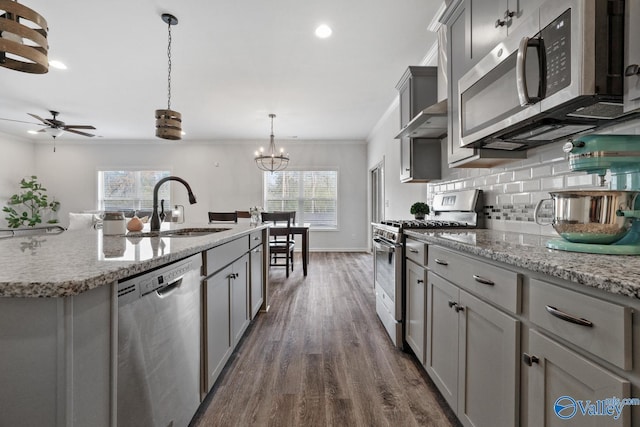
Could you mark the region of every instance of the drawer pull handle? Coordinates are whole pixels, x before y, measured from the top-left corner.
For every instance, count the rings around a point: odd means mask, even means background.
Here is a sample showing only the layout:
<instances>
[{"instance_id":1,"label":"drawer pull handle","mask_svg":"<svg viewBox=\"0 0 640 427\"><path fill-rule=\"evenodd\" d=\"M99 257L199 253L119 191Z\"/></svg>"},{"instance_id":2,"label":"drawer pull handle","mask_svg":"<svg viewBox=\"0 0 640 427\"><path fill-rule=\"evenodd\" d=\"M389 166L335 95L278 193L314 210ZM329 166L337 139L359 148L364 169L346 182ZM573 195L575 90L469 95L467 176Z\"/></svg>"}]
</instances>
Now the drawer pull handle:
<instances>
[{"instance_id":1,"label":"drawer pull handle","mask_svg":"<svg viewBox=\"0 0 640 427\"><path fill-rule=\"evenodd\" d=\"M440 265L447 266L448 264L449 263L443 260L439 259L435 258L437 259L434 259L435 263Z\"/></svg>"},{"instance_id":2,"label":"drawer pull handle","mask_svg":"<svg viewBox=\"0 0 640 427\"><path fill-rule=\"evenodd\" d=\"M453 301L449 300L448 302L448 306L451 308L457 306L457 303Z\"/></svg>"},{"instance_id":3,"label":"drawer pull handle","mask_svg":"<svg viewBox=\"0 0 640 427\"><path fill-rule=\"evenodd\" d=\"M418 278L417 283L420 284L424 283L424 280L420 279L419 280Z\"/></svg>"},{"instance_id":4,"label":"drawer pull handle","mask_svg":"<svg viewBox=\"0 0 640 427\"><path fill-rule=\"evenodd\" d=\"M419 251L415 249L411 248L409 248L409 252L414 253L419 253Z\"/></svg>"},{"instance_id":5,"label":"drawer pull handle","mask_svg":"<svg viewBox=\"0 0 640 427\"><path fill-rule=\"evenodd\" d=\"M457 312L464 311L464 307L457 304L456 305L454 308L455 311Z\"/></svg>"},{"instance_id":6,"label":"drawer pull handle","mask_svg":"<svg viewBox=\"0 0 640 427\"><path fill-rule=\"evenodd\" d=\"M539 358L534 355L530 355L526 353L523 353L522 359L525 364L529 366L532 366L532 364L537 363L535 364L539 363Z\"/></svg>"},{"instance_id":7,"label":"drawer pull handle","mask_svg":"<svg viewBox=\"0 0 640 427\"><path fill-rule=\"evenodd\" d=\"M483 284L492 286L496 284L494 282L490 280L474 274L473 277L475 281L480 283Z\"/></svg>"},{"instance_id":8,"label":"drawer pull handle","mask_svg":"<svg viewBox=\"0 0 640 427\"><path fill-rule=\"evenodd\" d=\"M547 312L556 317L566 321L572 323L583 326L590 327L594 326L592 322L583 318L580 318L570 314L563 312L552 306L547 305L546 308Z\"/></svg>"}]
</instances>

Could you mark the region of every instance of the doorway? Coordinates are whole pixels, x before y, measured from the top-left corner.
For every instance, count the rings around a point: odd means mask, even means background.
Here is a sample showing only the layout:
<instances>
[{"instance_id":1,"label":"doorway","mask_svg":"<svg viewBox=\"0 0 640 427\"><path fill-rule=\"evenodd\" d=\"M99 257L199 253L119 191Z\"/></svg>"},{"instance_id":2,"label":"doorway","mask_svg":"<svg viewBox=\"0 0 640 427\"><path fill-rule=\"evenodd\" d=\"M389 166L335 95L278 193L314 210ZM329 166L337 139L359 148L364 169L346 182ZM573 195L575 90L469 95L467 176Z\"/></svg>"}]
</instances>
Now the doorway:
<instances>
[{"instance_id":1,"label":"doorway","mask_svg":"<svg viewBox=\"0 0 640 427\"><path fill-rule=\"evenodd\" d=\"M371 204L370 208L371 216L371 222L379 222L384 219L384 177L384 157L382 161L381 161L370 170L370 198Z\"/></svg>"}]
</instances>

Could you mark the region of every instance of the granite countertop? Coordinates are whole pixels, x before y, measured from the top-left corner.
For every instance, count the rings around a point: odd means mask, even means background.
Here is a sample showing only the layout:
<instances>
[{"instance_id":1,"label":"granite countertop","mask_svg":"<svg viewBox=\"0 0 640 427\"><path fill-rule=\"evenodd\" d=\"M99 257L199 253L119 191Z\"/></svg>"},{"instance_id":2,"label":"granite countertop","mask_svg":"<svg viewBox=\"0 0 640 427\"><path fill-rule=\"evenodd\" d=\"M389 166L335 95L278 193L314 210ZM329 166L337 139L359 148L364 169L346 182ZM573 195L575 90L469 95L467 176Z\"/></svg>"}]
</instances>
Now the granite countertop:
<instances>
[{"instance_id":1,"label":"granite countertop","mask_svg":"<svg viewBox=\"0 0 640 427\"><path fill-rule=\"evenodd\" d=\"M606 291L635 298L640 298L640 256L603 255L580 253L549 249L544 245L551 236L544 236L502 231L479 229L473 230L445 231L409 230L403 232L408 236L430 243L526 269Z\"/></svg>"},{"instance_id":2,"label":"granite countertop","mask_svg":"<svg viewBox=\"0 0 640 427\"><path fill-rule=\"evenodd\" d=\"M144 237L103 236L102 231L93 229L68 231L62 233L0 239L0 297L62 297L75 295L94 288L108 284L192 255L267 226L263 225L252 225L248 223L228 224L172 224L161 229L198 227L213 228L229 228L227 230L202 236L178 237Z\"/></svg>"}]
</instances>

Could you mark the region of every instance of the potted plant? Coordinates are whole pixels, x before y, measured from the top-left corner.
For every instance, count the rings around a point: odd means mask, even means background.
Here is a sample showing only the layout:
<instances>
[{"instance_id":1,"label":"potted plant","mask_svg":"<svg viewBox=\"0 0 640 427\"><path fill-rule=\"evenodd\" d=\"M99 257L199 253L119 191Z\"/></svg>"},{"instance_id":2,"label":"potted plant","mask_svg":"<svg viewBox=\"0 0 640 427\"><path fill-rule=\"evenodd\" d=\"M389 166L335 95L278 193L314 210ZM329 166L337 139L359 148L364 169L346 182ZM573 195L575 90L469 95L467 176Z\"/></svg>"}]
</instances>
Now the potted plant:
<instances>
[{"instance_id":1,"label":"potted plant","mask_svg":"<svg viewBox=\"0 0 640 427\"><path fill-rule=\"evenodd\" d=\"M7 204L2 210L8 214L5 218L10 228L18 228L22 226L33 227L43 222L43 214L50 212L57 212L60 207L60 202L54 199L50 202L46 190L38 181L36 176L32 176L28 178L23 178L20 183L21 192L17 194L12 195ZM47 221L47 223L58 223L57 219L54 218Z\"/></svg>"},{"instance_id":2,"label":"potted plant","mask_svg":"<svg viewBox=\"0 0 640 427\"><path fill-rule=\"evenodd\" d=\"M414 215L416 220L417 219L424 219L425 215L429 215L430 210L429 206L425 203L421 202L417 202L412 205L410 209L410 213Z\"/></svg>"}]
</instances>

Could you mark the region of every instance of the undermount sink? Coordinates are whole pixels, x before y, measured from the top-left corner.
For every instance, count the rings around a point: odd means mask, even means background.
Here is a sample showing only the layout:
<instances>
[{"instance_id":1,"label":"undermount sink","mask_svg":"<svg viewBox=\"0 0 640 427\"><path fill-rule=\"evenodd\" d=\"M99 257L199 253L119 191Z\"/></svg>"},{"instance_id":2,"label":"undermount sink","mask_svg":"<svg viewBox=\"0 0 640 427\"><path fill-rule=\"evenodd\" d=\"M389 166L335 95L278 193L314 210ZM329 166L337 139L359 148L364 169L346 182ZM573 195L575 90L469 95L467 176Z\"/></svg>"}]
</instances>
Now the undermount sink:
<instances>
[{"instance_id":1,"label":"undermount sink","mask_svg":"<svg viewBox=\"0 0 640 427\"><path fill-rule=\"evenodd\" d=\"M202 236L210 234L229 230L229 228L182 228L184 229L167 230L163 231L143 232L137 232L129 233L125 236L130 237L193 237Z\"/></svg>"}]
</instances>

